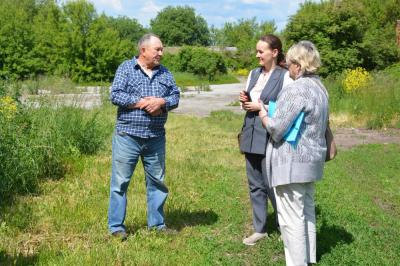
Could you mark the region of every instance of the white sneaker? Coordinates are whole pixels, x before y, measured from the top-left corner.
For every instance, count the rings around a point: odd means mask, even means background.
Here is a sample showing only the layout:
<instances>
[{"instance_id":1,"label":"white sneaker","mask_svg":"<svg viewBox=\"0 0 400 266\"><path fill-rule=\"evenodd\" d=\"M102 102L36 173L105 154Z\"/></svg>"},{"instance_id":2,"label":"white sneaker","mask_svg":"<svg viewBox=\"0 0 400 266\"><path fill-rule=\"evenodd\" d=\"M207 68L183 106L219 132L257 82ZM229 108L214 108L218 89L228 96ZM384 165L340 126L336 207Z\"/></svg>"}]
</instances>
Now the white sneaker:
<instances>
[{"instance_id":1,"label":"white sneaker","mask_svg":"<svg viewBox=\"0 0 400 266\"><path fill-rule=\"evenodd\" d=\"M243 239L243 244L250 246L251 246L255 245L257 241L268 236L267 233L259 233L255 232L250 236L246 238Z\"/></svg>"}]
</instances>

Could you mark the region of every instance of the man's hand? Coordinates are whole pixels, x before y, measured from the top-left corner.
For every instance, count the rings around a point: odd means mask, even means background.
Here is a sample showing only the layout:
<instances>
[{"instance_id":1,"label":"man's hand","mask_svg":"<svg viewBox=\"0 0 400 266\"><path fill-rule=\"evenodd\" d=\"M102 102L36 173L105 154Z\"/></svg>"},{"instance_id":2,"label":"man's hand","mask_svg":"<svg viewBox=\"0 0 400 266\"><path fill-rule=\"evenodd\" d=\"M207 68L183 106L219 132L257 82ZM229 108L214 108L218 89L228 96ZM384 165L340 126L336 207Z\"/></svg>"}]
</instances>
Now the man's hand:
<instances>
[{"instance_id":1,"label":"man's hand","mask_svg":"<svg viewBox=\"0 0 400 266\"><path fill-rule=\"evenodd\" d=\"M145 111L151 115L153 116L157 116L161 114L162 114L162 112L161 108L165 105L165 100L162 98L150 97L146 97L144 98L143 98L138 102L130 106L130 108L135 109L140 109Z\"/></svg>"},{"instance_id":2,"label":"man's hand","mask_svg":"<svg viewBox=\"0 0 400 266\"><path fill-rule=\"evenodd\" d=\"M162 98L150 97L146 97L143 99L147 101L147 102L146 106L143 109L151 115L154 116L160 115L162 112L161 108L165 105L165 100Z\"/></svg>"},{"instance_id":3,"label":"man's hand","mask_svg":"<svg viewBox=\"0 0 400 266\"><path fill-rule=\"evenodd\" d=\"M261 110L261 104L257 102L244 102L242 105L243 109L250 112L257 112Z\"/></svg>"},{"instance_id":4,"label":"man's hand","mask_svg":"<svg viewBox=\"0 0 400 266\"><path fill-rule=\"evenodd\" d=\"M141 98L139 102L136 103L129 106L129 108L134 109L143 109L147 106L148 102L146 99L142 98Z\"/></svg>"}]
</instances>

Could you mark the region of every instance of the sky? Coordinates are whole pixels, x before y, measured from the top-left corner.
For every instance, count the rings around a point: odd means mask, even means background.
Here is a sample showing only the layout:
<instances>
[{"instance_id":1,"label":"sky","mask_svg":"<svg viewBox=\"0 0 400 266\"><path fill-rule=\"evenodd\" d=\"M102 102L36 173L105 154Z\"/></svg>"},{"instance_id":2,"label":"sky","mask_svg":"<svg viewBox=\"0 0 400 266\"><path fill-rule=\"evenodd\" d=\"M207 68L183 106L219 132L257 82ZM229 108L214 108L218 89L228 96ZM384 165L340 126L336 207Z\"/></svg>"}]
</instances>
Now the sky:
<instances>
[{"instance_id":1,"label":"sky","mask_svg":"<svg viewBox=\"0 0 400 266\"><path fill-rule=\"evenodd\" d=\"M225 22L235 22L242 18L251 18L256 17L258 22L274 20L279 32L283 30L288 20L289 16L295 14L300 6L306 0L213 0L199 0L197 1L183 0L178 1L172 0L88 0L94 4L98 13L104 13L109 16L125 16L137 19L143 26L148 27L151 19L155 18L158 12L168 6L182 6L186 5L194 8L197 15L201 15L207 22L209 26L213 25L218 28L222 27Z\"/></svg>"}]
</instances>

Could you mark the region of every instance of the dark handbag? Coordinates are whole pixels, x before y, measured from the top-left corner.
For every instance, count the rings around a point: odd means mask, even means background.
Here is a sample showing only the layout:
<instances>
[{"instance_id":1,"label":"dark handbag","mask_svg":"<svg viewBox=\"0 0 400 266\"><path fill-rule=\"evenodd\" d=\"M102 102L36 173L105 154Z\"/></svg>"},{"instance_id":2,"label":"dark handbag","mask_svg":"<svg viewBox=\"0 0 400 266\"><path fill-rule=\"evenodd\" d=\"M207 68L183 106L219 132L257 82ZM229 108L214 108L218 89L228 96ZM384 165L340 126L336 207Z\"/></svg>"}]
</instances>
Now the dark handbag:
<instances>
[{"instance_id":1,"label":"dark handbag","mask_svg":"<svg viewBox=\"0 0 400 266\"><path fill-rule=\"evenodd\" d=\"M336 144L334 139L333 134L331 130L329 124L329 120L328 123L325 134L327 148L325 161L327 162L334 159L336 157L337 153L337 149Z\"/></svg>"},{"instance_id":2,"label":"dark handbag","mask_svg":"<svg viewBox=\"0 0 400 266\"><path fill-rule=\"evenodd\" d=\"M243 154L245 153L240 149L241 143L241 141L242 131L238 133L237 138L239 149L240 153Z\"/></svg>"},{"instance_id":3,"label":"dark handbag","mask_svg":"<svg viewBox=\"0 0 400 266\"><path fill-rule=\"evenodd\" d=\"M328 120L325 134L326 142L327 149L326 154L325 162L327 162L334 159L336 157L337 153L337 149L336 144L334 139L333 134L330 128L329 123L329 113L328 115ZM318 82L314 81L316 80L311 79L323 92L328 98L327 90L326 92L326 90L322 83Z\"/></svg>"}]
</instances>

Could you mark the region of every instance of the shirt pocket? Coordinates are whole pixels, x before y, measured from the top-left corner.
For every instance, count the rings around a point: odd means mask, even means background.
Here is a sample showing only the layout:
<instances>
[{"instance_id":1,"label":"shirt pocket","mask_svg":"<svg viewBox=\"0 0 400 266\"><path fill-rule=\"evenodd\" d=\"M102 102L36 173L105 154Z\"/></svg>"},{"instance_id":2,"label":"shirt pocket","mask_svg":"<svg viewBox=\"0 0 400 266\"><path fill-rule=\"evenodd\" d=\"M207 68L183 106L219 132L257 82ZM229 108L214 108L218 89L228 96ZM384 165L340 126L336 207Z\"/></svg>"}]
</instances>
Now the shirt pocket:
<instances>
[{"instance_id":1,"label":"shirt pocket","mask_svg":"<svg viewBox=\"0 0 400 266\"><path fill-rule=\"evenodd\" d=\"M137 79L130 79L128 82L127 87L127 91L128 93L132 93L136 95L141 95L141 94L143 83L141 80Z\"/></svg>"},{"instance_id":2,"label":"shirt pocket","mask_svg":"<svg viewBox=\"0 0 400 266\"><path fill-rule=\"evenodd\" d=\"M157 93L162 97L166 96L168 95L170 90L173 85L173 82L171 80L164 78L163 78L158 81L159 86L157 88Z\"/></svg>"}]
</instances>

